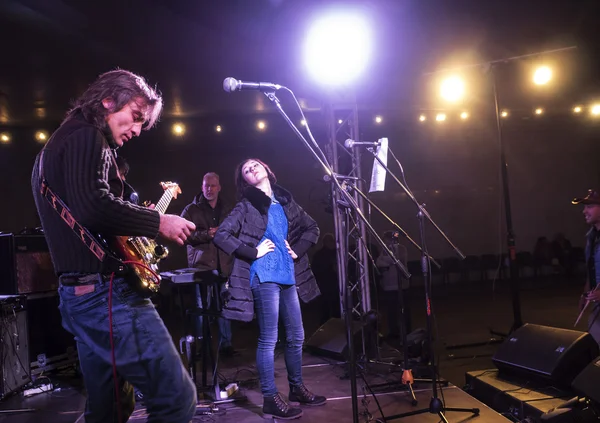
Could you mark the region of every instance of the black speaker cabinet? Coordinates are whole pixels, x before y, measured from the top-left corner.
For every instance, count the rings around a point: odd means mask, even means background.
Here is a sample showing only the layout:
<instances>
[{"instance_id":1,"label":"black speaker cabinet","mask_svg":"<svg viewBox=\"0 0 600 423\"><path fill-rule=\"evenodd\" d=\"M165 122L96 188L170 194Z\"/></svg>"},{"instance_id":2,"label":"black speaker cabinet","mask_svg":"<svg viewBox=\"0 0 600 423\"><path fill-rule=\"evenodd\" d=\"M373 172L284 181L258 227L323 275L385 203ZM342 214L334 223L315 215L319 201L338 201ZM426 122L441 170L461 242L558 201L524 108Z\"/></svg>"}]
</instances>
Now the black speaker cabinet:
<instances>
[{"instance_id":1,"label":"black speaker cabinet","mask_svg":"<svg viewBox=\"0 0 600 423\"><path fill-rule=\"evenodd\" d=\"M30 381L30 365L28 340L26 300L25 296L0 296L0 350L2 378L0 382L0 398L3 398L10 394L15 392Z\"/></svg>"},{"instance_id":2,"label":"black speaker cabinet","mask_svg":"<svg viewBox=\"0 0 600 423\"><path fill-rule=\"evenodd\" d=\"M44 235L24 235L0 234L0 294L12 295L38 293L52 291L56 291L58 287L58 279L55 273Z\"/></svg>"},{"instance_id":3,"label":"black speaker cabinet","mask_svg":"<svg viewBox=\"0 0 600 423\"><path fill-rule=\"evenodd\" d=\"M596 405L600 405L600 357L597 357L583 369L581 373L573 380L572 387L577 393L590 399L596 403Z\"/></svg>"},{"instance_id":4,"label":"black speaker cabinet","mask_svg":"<svg viewBox=\"0 0 600 423\"><path fill-rule=\"evenodd\" d=\"M345 322L342 318L331 318L316 331L308 340L305 345L305 350L311 354L328 357L337 360L344 360L348 359L348 347ZM359 322L353 322L352 331L355 351L362 351L361 330L365 325Z\"/></svg>"},{"instance_id":5,"label":"black speaker cabinet","mask_svg":"<svg viewBox=\"0 0 600 423\"><path fill-rule=\"evenodd\" d=\"M595 358L599 355L599 346L589 333L531 324L526 324L509 335L499 347L493 358L494 363L500 371L501 374L519 376L530 379L548 382L565 387L569 387L574 378Z\"/></svg>"}]
</instances>

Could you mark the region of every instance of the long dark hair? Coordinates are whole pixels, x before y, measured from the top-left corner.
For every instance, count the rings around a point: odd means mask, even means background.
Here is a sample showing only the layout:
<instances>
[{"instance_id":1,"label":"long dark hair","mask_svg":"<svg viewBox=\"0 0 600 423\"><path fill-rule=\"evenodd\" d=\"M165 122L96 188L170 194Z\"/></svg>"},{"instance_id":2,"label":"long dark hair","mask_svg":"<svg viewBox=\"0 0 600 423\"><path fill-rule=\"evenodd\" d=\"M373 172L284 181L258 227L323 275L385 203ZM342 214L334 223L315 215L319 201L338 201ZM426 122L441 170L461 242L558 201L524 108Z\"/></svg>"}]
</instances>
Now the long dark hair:
<instances>
[{"instance_id":1,"label":"long dark hair","mask_svg":"<svg viewBox=\"0 0 600 423\"><path fill-rule=\"evenodd\" d=\"M162 110L163 103L161 95L155 88L150 87L144 78L126 70L118 69L101 74L73 104L73 108L67 113L67 119L79 112L83 114L85 120L102 129L106 126L106 118L108 114L117 112L133 100L139 99L146 105L150 107L150 114L144 129L149 129L154 126L158 119ZM105 99L110 99L113 103L112 109L107 110L101 102Z\"/></svg>"},{"instance_id":2,"label":"long dark hair","mask_svg":"<svg viewBox=\"0 0 600 423\"><path fill-rule=\"evenodd\" d=\"M237 168L236 168L234 177L235 181L238 199L244 198L244 192L250 185L246 181L243 176L242 169L245 163L252 160L262 165L265 169L267 173L269 180L271 184L275 184L277 181L275 174L273 173L268 165L259 159L255 158L247 158L238 164Z\"/></svg>"}]
</instances>

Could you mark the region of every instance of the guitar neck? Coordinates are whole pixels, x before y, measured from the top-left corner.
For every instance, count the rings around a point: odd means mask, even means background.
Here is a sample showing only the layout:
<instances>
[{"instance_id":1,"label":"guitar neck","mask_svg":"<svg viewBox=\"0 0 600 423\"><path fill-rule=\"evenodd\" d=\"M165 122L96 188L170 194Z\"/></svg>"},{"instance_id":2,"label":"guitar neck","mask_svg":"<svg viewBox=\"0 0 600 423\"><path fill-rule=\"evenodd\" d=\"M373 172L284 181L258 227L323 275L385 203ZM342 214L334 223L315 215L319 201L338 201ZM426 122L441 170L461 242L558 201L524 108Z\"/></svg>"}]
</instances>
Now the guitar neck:
<instances>
[{"instance_id":1,"label":"guitar neck","mask_svg":"<svg viewBox=\"0 0 600 423\"><path fill-rule=\"evenodd\" d=\"M173 194L171 190L167 189L162 196L158 202L155 207L155 210L159 212L160 214L164 214L173 198Z\"/></svg>"}]
</instances>

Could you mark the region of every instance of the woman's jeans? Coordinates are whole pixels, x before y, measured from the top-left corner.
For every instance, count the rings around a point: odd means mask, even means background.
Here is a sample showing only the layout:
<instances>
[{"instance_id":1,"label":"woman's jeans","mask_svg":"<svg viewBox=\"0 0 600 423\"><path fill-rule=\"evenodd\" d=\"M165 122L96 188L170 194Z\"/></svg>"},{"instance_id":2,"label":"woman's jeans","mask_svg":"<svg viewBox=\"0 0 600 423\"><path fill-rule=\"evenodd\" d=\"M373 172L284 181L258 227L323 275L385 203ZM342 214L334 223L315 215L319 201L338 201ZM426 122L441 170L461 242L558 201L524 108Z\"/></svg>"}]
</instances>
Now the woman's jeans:
<instances>
[{"instance_id":1,"label":"woman's jeans","mask_svg":"<svg viewBox=\"0 0 600 423\"><path fill-rule=\"evenodd\" d=\"M134 292L122 278L115 277L113 283L112 306L112 322L116 364L119 383L119 406L125 422L134 409L133 385L138 388L144 396L148 414L148 422L189 423L195 413L197 397L195 387L183 365L169 333L151 301ZM98 274L98 281L94 284L74 286L59 285L62 325L75 336L81 369L87 393L85 423L118 422L113 377L108 312L109 282Z\"/></svg>"},{"instance_id":2,"label":"woman's jeans","mask_svg":"<svg viewBox=\"0 0 600 423\"><path fill-rule=\"evenodd\" d=\"M284 346L284 354L290 387L302 385L302 348L304 340L304 331L297 289L296 285L285 285L269 282L255 284L252 289L255 310L259 327L259 335L257 353L257 367L263 396L274 396L278 391L275 384L274 371L274 352L278 336L278 321L281 317L286 334Z\"/></svg>"}]
</instances>

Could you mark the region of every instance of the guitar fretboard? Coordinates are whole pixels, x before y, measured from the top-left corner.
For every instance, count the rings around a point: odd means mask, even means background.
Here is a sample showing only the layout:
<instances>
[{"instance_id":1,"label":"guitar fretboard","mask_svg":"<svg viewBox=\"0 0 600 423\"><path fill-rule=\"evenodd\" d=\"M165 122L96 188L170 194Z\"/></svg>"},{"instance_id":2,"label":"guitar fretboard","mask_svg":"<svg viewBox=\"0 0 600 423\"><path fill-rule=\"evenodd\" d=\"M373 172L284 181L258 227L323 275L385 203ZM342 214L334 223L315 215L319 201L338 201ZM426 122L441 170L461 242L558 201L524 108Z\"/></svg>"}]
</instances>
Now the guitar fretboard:
<instances>
[{"instance_id":1,"label":"guitar fretboard","mask_svg":"<svg viewBox=\"0 0 600 423\"><path fill-rule=\"evenodd\" d=\"M164 214L173 198L173 194L171 189L167 189L156 205L155 208L160 214Z\"/></svg>"}]
</instances>

